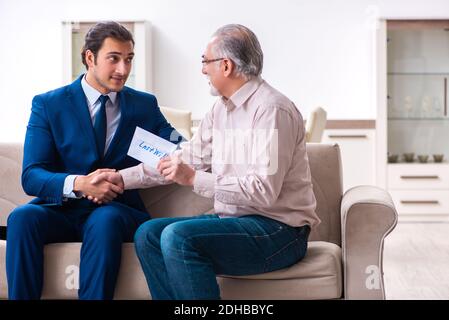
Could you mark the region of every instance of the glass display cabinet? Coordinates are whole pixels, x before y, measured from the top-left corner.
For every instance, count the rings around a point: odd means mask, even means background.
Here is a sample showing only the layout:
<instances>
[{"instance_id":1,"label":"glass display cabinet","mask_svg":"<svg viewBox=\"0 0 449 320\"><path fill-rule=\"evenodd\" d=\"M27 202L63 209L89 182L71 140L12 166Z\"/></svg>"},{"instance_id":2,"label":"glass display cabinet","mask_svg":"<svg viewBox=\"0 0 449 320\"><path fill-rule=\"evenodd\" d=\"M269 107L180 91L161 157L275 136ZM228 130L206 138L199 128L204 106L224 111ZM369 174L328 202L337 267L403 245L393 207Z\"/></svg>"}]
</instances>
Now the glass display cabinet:
<instances>
[{"instance_id":1,"label":"glass display cabinet","mask_svg":"<svg viewBox=\"0 0 449 320\"><path fill-rule=\"evenodd\" d=\"M387 183L400 215L428 220L447 220L449 216L449 126L448 93L449 63L449 20L433 20L431 21L387 21L387 136L388 164Z\"/></svg>"}]
</instances>

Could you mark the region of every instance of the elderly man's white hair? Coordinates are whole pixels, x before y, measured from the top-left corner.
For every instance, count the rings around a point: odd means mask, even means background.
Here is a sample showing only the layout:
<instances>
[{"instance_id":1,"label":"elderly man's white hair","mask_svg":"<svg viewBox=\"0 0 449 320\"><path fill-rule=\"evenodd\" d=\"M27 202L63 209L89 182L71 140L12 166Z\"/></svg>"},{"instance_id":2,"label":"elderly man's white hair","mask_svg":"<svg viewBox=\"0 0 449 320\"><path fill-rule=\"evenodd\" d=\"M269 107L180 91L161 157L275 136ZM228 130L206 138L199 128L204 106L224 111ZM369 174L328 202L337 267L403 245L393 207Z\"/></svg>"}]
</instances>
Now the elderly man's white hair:
<instances>
[{"instance_id":1,"label":"elderly man's white hair","mask_svg":"<svg viewBox=\"0 0 449 320\"><path fill-rule=\"evenodd\" d=\"M229 59L233 61L236 67L235 71L236 75L243 76L249 80L254 77L257 77L261 74L263 66L263 53L259 42L255 34L245 26L237 24L228 24L218 29L213 35L216 39L215 43L211 48L213 53L217 56Z\"/></svg>"}]
</instances>

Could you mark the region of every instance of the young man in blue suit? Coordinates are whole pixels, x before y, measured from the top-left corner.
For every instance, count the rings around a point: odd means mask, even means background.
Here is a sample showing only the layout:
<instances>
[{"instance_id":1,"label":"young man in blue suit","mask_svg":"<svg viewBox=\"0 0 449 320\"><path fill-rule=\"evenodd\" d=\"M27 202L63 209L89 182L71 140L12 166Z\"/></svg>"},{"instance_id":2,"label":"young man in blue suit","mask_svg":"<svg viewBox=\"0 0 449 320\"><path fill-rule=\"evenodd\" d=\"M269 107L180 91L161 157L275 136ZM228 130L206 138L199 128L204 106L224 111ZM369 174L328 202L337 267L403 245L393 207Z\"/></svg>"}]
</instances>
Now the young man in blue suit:
<instances>
[{"instance_id":1,"label":"young man in blue suit","mask_svg":"<svg viewBox=\"0 0 449 320\"><path fill-rule=\"evenodd\" d=\"M117 170L137 165L138 161L126 155L136 127L140 127L176 144L181 138L160 112L154 95L134 90L124 86L132 67L134 41L131 33L117 22L97 23L87 34L82 56L87 72L69 85L34 97L24 145L22 184L26 193L37 197L26 205L16 208L10 215L8 221L6 264L9 299L40 299L43 285L43 246L49 243L82 241L80 269L80 281L78 294L80 299L112 299L120 264L122 242L131 242L138 225L150 218L136 190L125 191L120 183L116 185L107 181L92 183L92 179L106 167ZM89 197L97 198L100 204L89 201Z\"/></svg>"}]
</instances>

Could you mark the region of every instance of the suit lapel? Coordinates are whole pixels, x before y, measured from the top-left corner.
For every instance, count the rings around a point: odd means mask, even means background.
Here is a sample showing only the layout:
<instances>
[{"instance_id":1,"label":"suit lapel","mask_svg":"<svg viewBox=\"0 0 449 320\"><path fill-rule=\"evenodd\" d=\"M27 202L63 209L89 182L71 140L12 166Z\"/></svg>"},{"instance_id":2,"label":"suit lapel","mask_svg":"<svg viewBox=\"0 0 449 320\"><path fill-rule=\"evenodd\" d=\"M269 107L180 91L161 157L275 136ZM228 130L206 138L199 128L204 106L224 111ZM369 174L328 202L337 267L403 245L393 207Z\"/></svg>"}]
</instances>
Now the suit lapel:
<instances>
[{"instance_id":1,"label":"suit lapel","mask_svg":"<svg viewBox=\"0 0 449 320\"><path fill-rule=\"evenodd\" d=\"M87 143L91 144L92 149L99 158L98 152L95 141L95 135L90 114L87 103L85 95L81 85L81 80L84 75L82 75L70 85L68 91L69 99L71 103L70 107L72 112L77 119L80 126L87 138Z\"/></svg>"}]
</instances>

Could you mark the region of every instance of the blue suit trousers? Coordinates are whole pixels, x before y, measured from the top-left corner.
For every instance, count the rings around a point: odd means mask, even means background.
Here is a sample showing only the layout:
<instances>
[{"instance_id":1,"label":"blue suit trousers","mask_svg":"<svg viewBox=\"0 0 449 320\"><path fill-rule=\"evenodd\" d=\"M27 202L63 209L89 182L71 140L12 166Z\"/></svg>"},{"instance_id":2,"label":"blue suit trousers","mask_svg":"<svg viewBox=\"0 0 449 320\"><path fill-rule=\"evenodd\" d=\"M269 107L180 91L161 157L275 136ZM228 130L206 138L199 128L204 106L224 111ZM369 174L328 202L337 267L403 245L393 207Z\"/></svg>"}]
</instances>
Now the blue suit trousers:
<instances>
[{"instance_id":1,"label":"blue suit trousers","mask_svg":"<svg viewBox=\"0 0 449 320\"><path fill-rule=\"evenodd\" d=\"M42 292L43 282L44 246L49 243L68 242L82 242L80 258L79 288L78 295L80 299L112 299L113 297L121 259L122 242L132 242L134 234L139 225L151 217L146 213L116 202L101 206L90 203L86 200L69 200L69 203L62 206L56 205L28 204L17 208L9 215L8 224L6 258L6 269L9 287L8 291L9 299L39 299Z\"/></svg>"}]
</instances>

